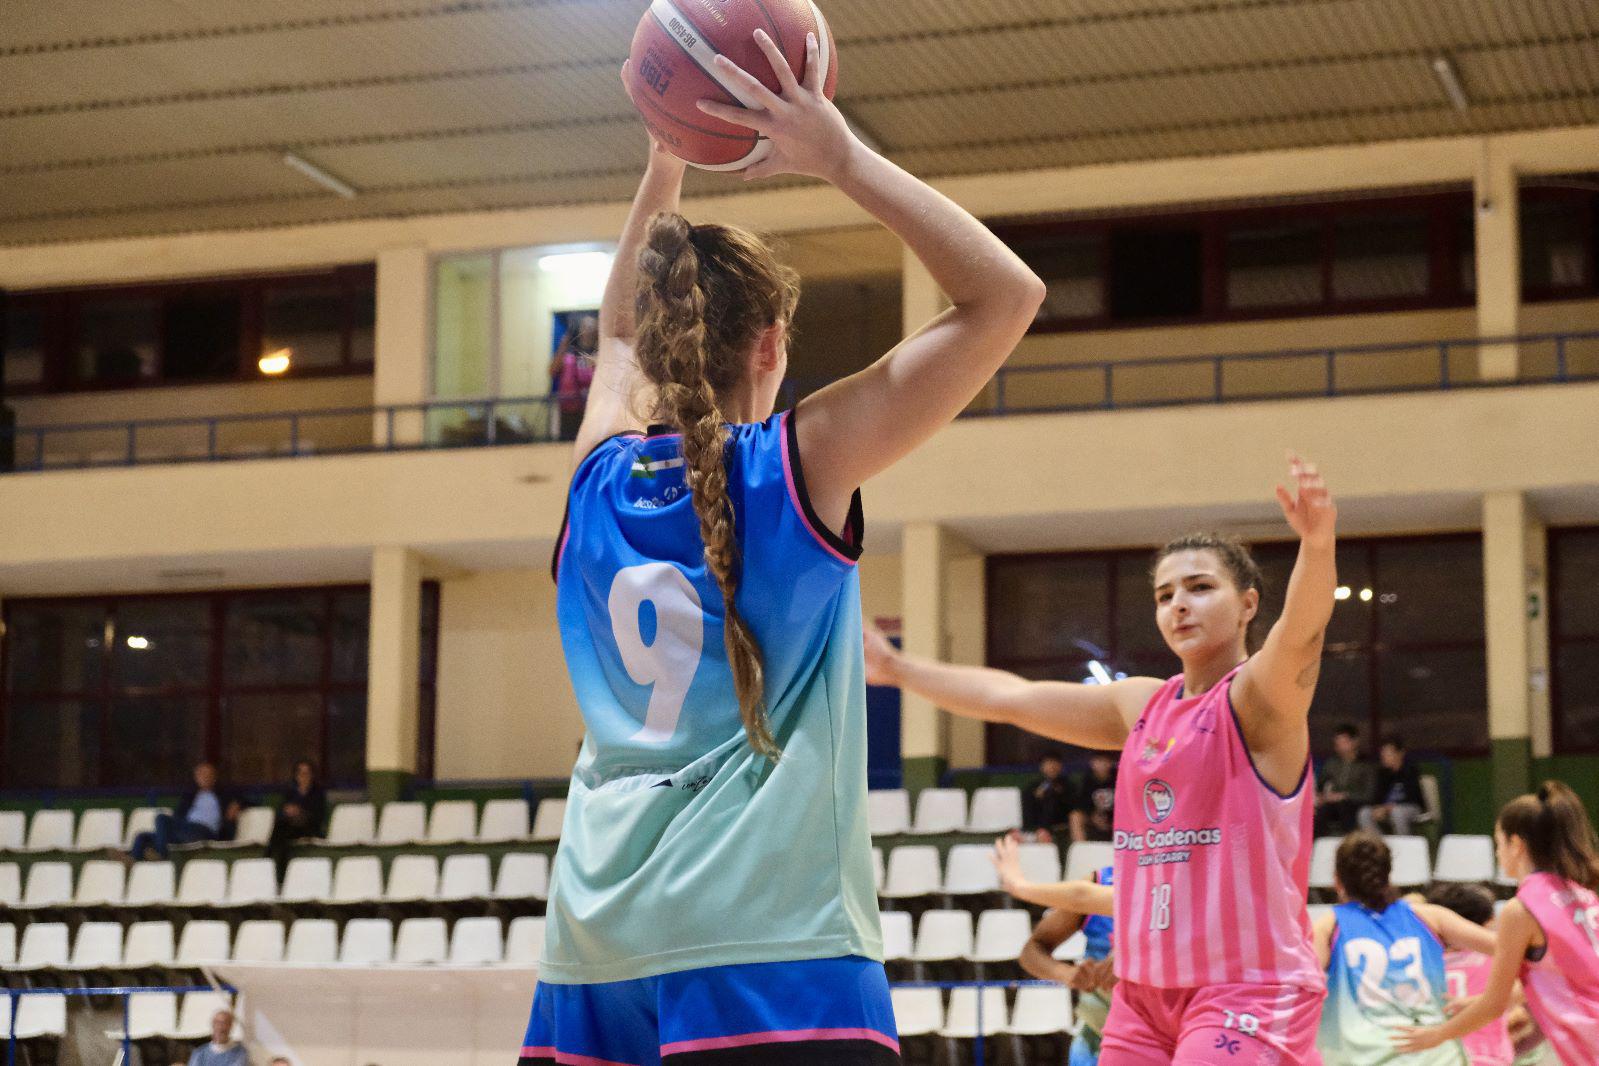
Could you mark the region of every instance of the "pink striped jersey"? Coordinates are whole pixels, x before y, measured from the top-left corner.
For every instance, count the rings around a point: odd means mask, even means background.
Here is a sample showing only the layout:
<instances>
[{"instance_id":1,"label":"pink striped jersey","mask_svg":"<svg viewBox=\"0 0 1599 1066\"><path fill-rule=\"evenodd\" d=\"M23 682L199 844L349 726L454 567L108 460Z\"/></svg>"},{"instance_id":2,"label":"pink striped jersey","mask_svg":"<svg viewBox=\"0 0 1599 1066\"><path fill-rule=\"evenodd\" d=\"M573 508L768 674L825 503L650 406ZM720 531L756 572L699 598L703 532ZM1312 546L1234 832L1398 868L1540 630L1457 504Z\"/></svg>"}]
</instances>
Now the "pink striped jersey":
<instances>
[{"instance_id":1,"label":"pink striped jersey","mask_svg":"<svg viewBox=\"0 0 1599 1066\"><path fill-rule=\"evenodd\" d=\"M1448 949L1445 953L1447 998L1452 1001L1478 996L1486 989L1493 964L1492 957L1478 952ZM1462 1038L1471 1066L1511 1066L1516 1059L1506 1020L1502 1017Z\"/></svg>"},{"instance_id":2,"label":"pink striped jersey","mask_svg":"<svg viewBox=\"0 0 1599 1066\"><path fill-rule=\"evenodd\" d=\"M1248 752L1229 694L1237 667L1205 693L1183 699L1184 676L1173 677L1161 687L1132 728L1120 758L1115 807L1115 967L1118 978L1161 988L1188 988L1227 983L1282 985L1321 991L1327 982L1315 955L1306 904L1313 811L1309 760L1297 789L1281 796L1260 777Z\"/></svg>"},{"instance_id":3,"label":"pink striped jersey","mask_svg":"<svg viewBox=\"0 0 1599 1066\"><path fill-rule=\"evenodd\" d=\"M1599 1063L1599 896L1590 890L1549 872L1536 872L1521 880L1516 897L1540 925L1548 945L1537 960L1524 960L1520 973L1530 1013L1564 1063Z\"/></svg>"}]
</instances>

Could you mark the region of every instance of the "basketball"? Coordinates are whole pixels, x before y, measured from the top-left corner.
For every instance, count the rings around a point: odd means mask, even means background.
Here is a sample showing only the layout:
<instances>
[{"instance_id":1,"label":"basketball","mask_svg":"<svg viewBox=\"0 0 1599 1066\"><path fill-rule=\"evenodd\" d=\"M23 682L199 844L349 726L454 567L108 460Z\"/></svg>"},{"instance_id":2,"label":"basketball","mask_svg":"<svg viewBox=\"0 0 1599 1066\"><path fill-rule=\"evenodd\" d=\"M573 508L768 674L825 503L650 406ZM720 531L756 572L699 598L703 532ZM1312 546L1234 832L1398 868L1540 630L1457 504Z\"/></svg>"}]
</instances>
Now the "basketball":
<instances>
[{"instance_id":1,"label":"basketball","mask_svg":"<svg viewBox=\"0 0 1599 1066\"><path fill-rule=\"evenodd\" d=\"M634 35L625 77L626 90L652 135L674 155L703 170L738 172L765 157L769 146L758 134L703 113L696 103L708 98L736 106L750 106L713 66L714 57L721 53L776 93L781 91L774 71L752 36L756 28L766 31L800 79L804 77L806 33L817 34L826 97L833 98L838 75L837 50L827 22L819 7L810 0L652 0Z\"/></svg>"}]
</instances>

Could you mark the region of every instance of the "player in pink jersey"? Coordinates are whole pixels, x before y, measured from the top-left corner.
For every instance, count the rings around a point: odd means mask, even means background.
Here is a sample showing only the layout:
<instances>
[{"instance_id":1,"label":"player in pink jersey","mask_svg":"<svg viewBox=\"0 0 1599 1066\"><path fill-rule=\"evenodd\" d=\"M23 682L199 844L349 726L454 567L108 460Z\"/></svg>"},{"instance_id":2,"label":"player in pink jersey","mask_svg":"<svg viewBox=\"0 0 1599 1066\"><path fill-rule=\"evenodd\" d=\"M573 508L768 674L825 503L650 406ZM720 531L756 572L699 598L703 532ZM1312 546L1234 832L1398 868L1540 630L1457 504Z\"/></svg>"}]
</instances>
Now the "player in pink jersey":
<instances>
[{"instance_id":1,"label":"player in pink jersey","mask_svg":"<svg viewBox=\"0 0 1599 1066\"><path fill-rule=\"evenodd\" d=\"M1500 869L1519 882L1517 895L1500 914L1493 967L1486 989L1446 1024L1411 1030L1398 1042L1404 1050L1425 1049L1472 1032L1502 1015L1509 1006L1515 981L1520 976L1529 1011L1564 1064L1599 1064L1599 894L1599 845L1579 797L1565 784L1549 780L1535 793L1516 798L1501 811L1495 833Z\"/></svg>"},{"instance_id":2,"label":"player in pink jersey","mask_svg":"<svg viewBox=\"0 0 1599 1066\"><path fill-rule=\"evenodd\" d=\"M1426 902L1449 909L1466 919L1491 930L1495 929L1494 895L1485 885L1446 882L1435 885L1426 892ZM1487 989L1492 967L1492 956L1469 950L1445 950L1445 961L1449 1000L1457 1001L1480 995ZM1515 1052L1506 1017L1501 1017L1462 1039L1472 1066L1514 1066Z\"/></svg>"},{"instance_id":3,"label":"player in pink jersey","mask_svg":"<svg viewBox=\"0 0 1599 1066\"><path fill-rule=\"evenodd\" d=\"M1212 535L1194 535L1172 542L1158 554L1153 578L1157 626L1184 669L1170 680L1142 677L1098 685L1030 681L993 669L954 666L901 654L876 632L867 633L868 680L910 689L955 714L1014 725L1082 747L1122 751L1115 806L1115 946L1117 985L1102 1044L1101 1066L1237 1063L1243 1066L1293 1066L1319 1062L1314 1046L1326 981L1312 947L1306 904L1312 819L1308 718L1335 593L1335 507L1316 467L1293 458L1294 491L1277 489L1279 504L1301 544L1281 614L1258 652L1250 655L1249 628L1260 607L1261 574L1241 544Z\"/></svg>"}]
</instances>

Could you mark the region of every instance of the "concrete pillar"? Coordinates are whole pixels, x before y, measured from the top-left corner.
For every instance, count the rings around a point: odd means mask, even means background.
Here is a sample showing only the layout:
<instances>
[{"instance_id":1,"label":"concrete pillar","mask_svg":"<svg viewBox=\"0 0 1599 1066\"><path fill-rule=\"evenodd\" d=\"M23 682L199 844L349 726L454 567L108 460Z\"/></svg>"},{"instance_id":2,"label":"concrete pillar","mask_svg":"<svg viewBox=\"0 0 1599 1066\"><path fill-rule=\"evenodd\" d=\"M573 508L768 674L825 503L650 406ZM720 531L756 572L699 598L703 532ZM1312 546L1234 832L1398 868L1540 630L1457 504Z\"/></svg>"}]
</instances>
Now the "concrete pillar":
<instances>
[{"instance_id":1,"label":"concrete pillar","mask_svg":"<svg viewBox=\"0 0 1599 1066\"><path fill-rule=\"evenodd\" d=\"M372 566L367 723L367 788L375 803L397 798L417 769L422 556L406 547L384 546L374 549Z\"/></svg>"},{"instance_id":2,"label":"concrete pillar","mask_svg":"<svg viewBox=\"0 0 1599 1066\"><path fill-rule=\"evenodd\" d=\"M378 407L419 404L431 397L431 307L432 261L425 248L414 247L380 251L377 260L376 324L376 352L374 372L374 405ZM393 420L393 443L398 446L413 446L424 442L425 418L421 411L398 413ZM381 448L390 442L390 418L382 411L374 418L374 440Z\"/></svg>"},{"instance_id":3,"label":"concrete pillar","mask_svg":"<svg viewBox=\"0 0 1599 1066\"><path fill-rule=\"evenodd\" d=\"M945 566L945 630L949 662L965 665L986 665L987 616L986 603L986 558L961 539L950 535L954 541ZM957 767L986 766L986 724L977 720L947 716L948 722L950 763Z\"/></svg>"},{"instance_id":4,"label":"concrete pillar","mask_svg":"<svg viewBox=\"0 0 1599 1066\"><path fill-rule=\"evenodd\" d=\"M1477 287L1477 328L1479 337L1506 337L1520 333L1521 280L1520 267L1518 176L1511 161L1494 159L1485 140L1482 157L1474 183L1475 207L1475 256ZM1482 380L1513 380L1519 373L1519 348L1511 344L1480 346L1478 356L1479 375Z\"/></svg>"},{"instance_id":5,"label":"concrete pillar","mask_svg":"<svg viewBox=\"0 0 1599 1066\"><path fill-rule=\"evenodd\" d=\"M1545 753L1548 749L1548 643L1545 580L1545 530L1523 494L1514 490L1486 494L1483 505L1483 531L1485 618L1489 728L1492 747L1495 808L1529 789L1535 742Z\"/></svg>"},{"instance_id":6,"label":"concrete pillar","mask_svg":"<svg viewBox=\"0 0 1599 1066\"><path fill-rule=\"evenodd\" d=\"M902 551L902 646L910 654L947 661L978 665L986 660L986 624L984 560L961 536L935 523L915 523L904 528ZM907 786L913 790L933 785L946 767L982 765L986 758L984 723L948 716L926 699L906 691L902 696L902 752Z\"/></svg>"}]
</instances>

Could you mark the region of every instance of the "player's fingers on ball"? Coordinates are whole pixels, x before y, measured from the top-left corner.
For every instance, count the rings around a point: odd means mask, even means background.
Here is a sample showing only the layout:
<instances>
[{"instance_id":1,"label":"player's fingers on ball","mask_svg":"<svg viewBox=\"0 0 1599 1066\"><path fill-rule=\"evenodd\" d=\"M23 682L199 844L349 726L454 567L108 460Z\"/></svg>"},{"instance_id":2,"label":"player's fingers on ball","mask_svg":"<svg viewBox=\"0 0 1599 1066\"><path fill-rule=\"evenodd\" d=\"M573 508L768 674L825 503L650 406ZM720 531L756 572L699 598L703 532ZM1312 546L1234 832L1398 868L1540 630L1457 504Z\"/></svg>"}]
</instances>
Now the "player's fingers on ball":
<instances>
[{"instance_id":1,"label":"player's fingers on ball","mask_svg":"<svg viewBox=\"0 0 1599 1066\"><path fill-rule=\"evenodd\" d=\"M765 112L757 111L702 98L697 105L701 111L723 121L759 132L765 129L769 121L769 115Z\"/></svg>"},{"instance_id":2,"label":"player's fingers on ball","mask_svg":"<svg viewBox=\"0 0 1599 1066\"><path fill-rule=\"evenodd\" d=\"M781 88L781 94L786 97L798 91L799 85L788 62L772 39L763 30L757 29L754 33L754 39L772 67Z\"/></svg>"},{"instance_id":3,"label":"player's fingers on ball","mask_svg":"<svg viewBox=\"0 0 1599 1066\"><path fill-rule=\"evenodd\" d=\"M806 39L805 87L811 92L820 95L823 91L826 73L822 68L820 60L820 47L816 33L808 33Z\"/></svg>"},{"instance_id":4,"label":"player's fingers on ball","mask_svg":"<svg viewBox=\"0 0 1599 1066\"><path fill-rule=\"evenodd\" d=\"M724 55L718 54L714 59L715 65L745 89L748 94L764 109L771 110L782 103L781 98L768 89L762 82Z\"/></svg>"}]
</instances>

